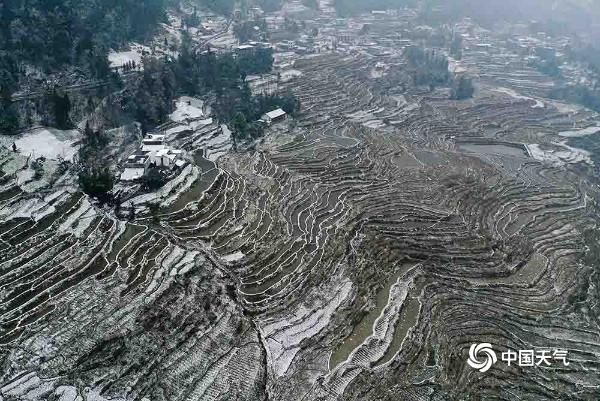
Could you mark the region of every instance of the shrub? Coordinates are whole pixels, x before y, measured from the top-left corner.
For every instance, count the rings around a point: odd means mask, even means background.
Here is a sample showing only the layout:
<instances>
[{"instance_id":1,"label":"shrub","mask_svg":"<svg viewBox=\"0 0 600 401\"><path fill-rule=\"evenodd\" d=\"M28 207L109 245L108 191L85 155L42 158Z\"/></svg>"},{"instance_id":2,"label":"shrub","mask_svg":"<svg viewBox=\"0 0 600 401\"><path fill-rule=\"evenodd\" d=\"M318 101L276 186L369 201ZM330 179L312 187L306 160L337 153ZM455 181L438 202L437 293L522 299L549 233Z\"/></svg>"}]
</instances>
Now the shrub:
<instances>
[{"instance_id":1,"label":"shrub","mask_svg":"<svg viewBox=\"0 0 600 401\"><path fill-rule=\"evenodd\" d=\"M110 192L114 185L114 177L109 168L105 167L86 166L79 174L79 185L86 194L92 197L97 198L102 202L108 201L110 198Z\"/></svg>"}]
</instances>

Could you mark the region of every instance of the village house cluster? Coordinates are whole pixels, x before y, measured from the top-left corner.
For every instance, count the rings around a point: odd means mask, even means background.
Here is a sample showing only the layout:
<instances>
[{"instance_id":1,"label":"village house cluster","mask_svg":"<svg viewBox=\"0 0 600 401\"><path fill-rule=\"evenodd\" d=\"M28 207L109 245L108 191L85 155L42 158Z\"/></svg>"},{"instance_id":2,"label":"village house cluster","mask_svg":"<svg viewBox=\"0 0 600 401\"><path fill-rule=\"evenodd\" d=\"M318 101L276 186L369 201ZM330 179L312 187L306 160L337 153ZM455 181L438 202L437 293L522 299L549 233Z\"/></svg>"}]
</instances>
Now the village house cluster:
<instances>
[{"instance_id":1,"label":"village house cluster","mask_svg":"<svg viewBox=\"0 0 600 401\"><path fill-rule=\"evenodd\" d=\"M185 166L187 162L182 158L183 150L172 148L167 145L165 140L166 136L158 134L147 134L143 140L139 149L127 158L125 168L120 177L121 181L131 182L136 181L142 178L149 168L156 168L170 171L176 169L180 169Z\"/></svg>"}]
</instances>

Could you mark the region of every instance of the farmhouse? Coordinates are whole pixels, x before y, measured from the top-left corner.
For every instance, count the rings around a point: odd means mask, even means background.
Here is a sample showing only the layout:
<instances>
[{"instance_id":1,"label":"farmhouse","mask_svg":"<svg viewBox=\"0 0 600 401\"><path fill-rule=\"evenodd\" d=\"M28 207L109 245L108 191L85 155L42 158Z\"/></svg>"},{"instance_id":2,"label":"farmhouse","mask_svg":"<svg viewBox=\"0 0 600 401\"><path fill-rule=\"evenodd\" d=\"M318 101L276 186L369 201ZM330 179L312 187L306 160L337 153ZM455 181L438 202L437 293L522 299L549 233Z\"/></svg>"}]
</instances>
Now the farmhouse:
<instances>
[{"instance_id":1,"label":"farmhouse","mask_svg":"<svg viewBox=\"0 0 600 401\"><path fill-rule=\"evenodd\" d=\"M156 167L165 168L172 168L176 166L176 161L180 158L183 151L179 150L165 148L160 150L149 153L149 164L155 165Z\"/></svg>"},{"instance_id":2,"label":"farmhouse","mask_svg":"<svg viewBox=\"0 0 600 401\"><path fill-rule=\"evenodd\" d=\"M277 109L272 111L265 114L261 119L264 122L269 125L273 124L274 123L286 120L287 116L286 112L280 108Z\"/></svg>"},{"instance_id":3,"label":"farmhouse","mask_svg":"<svg viewBox=\"0 0 600 401\"><path fill-rule=\"evenodd\" d=\"M142 152L147 153L154 151L158 151L166 148L165 141L165 135L148 134L142 141L142 149L141 147Z\"/></svg>"},{"instance_id":4,"label":"farmhouse","mask_svg":"<svg viewBox=\"0 0 600 401\"><path fill-rule=\"evenodd\" d=\"M167 146L165 142L165 135L149 134L142 140L141 148L127 158L125 168L120 177L120 181L135 181L141 179L151 165L163 169L167 169L182 168L186 163L182 156L184 150L174 149Z\"/></svg>"}]
</instances>

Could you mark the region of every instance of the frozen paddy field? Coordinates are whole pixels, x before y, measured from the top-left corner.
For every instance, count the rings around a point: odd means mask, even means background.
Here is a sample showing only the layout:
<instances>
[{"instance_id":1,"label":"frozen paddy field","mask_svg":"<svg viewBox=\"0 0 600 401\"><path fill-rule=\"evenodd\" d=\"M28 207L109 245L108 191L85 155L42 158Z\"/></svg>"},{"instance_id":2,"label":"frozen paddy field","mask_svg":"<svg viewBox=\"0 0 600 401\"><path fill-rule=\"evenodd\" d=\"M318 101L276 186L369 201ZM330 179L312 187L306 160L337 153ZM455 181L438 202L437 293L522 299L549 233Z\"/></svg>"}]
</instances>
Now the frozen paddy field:
<instances>
[{"instance_id":1,"label":"frozen paddy field","mask_svg":"<svg viewBox=\"0 0 600 401\"><path fill-rule=\"evenodd\" d=\"M21 154L32 157L34 159L41 157L55 160L59 158L67 160L72 160L77 151L76 143L81 139L80 133L76 130L71 130L63 131L51 128L37 128L16 136L10 136L0 135L0 146L7 148L12 148L13 142Z\"/></svg>"},{"instance_id":2,"label":"frozen paddy field","mask_svg":"<svg viewBox=\"0 0 600 401\"><path fill-rule=\"evenodd\" d=\"M549 393L566 397L579 391L591 396L600 383L596 361L600 352L588 288L594 274L580 256L588 244L583 233L593 222L588 213L593 189L581 182L574 167L586 162L574 159L559 166L524 151L536 143L543 152L573 136L563 134L596 125L585 112L568 116L554 107L541 107L518 91L481 95L475 103L428 99L415 92L394 98L376 90L374 83L363 78L374 67L371 59L330 54L297 61L295 78L281 84L302 99L303 111L293 124L276 127L253 152L232 151L227 128L211 120L204 104L195 99L180 99L171 122L162 128L170 140L190 153L196 162L162 195L157 213L140 208L131 219L117 218L111 209L97 207L72 186L45 186L43 195L25 193L11 175L20 169L11 152L2 153L3 176L0 191L0 300L2 356L5 368L0 393L5 399L118 400L185 400L262 399L267 392L270 400L370 400L394 390L394 398L405 400L488 397L517 380L524 385L511 389L521 399L541 399ZM503 366L473 387L472 372L465 362L469 344L485 338L504 347L544 347L567 346L571 357L570 369L532 370L526 376ZM577 309L570 301L574 296L587 306ZM572 380L571 369L577 369L579 386Z\"/></svg>"}]
</instances>

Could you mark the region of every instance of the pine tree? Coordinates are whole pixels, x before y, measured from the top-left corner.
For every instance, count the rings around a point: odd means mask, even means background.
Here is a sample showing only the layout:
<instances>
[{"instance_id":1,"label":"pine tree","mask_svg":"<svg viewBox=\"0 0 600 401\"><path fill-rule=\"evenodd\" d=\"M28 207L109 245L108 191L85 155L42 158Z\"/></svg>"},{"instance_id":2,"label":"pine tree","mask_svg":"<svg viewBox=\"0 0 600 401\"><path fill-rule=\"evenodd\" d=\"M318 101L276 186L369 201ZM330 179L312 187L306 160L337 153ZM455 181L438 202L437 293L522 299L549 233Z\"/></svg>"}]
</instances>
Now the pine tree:
<instances>
[{"instance_id":1,"label":"pine tree","mask_svg":"<svg viewBox=\"0 0 600 401\"><path fill-rule=\"evenodd\" d=\"M70 100L67 93L63 95L59 94L54 88L50 95L50 101L53 111L53 115L56 127L60 129L67 129L71 127L70 119L69 117L71 106Z\"/></svg>"}]
</instances>

